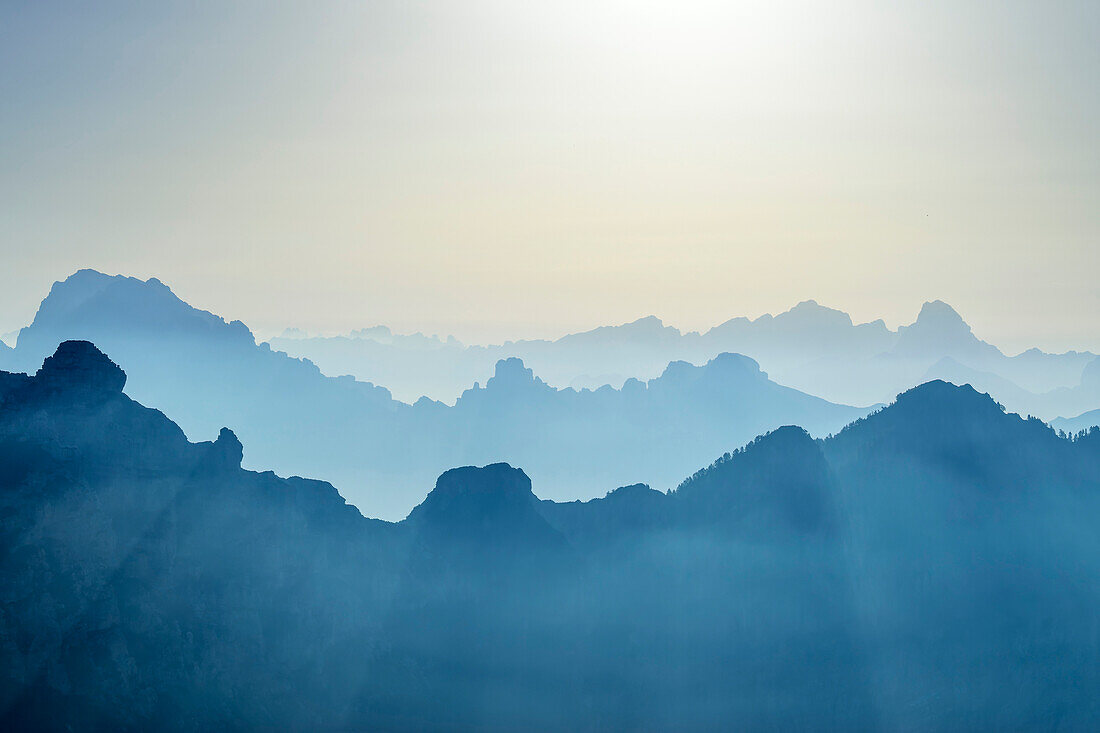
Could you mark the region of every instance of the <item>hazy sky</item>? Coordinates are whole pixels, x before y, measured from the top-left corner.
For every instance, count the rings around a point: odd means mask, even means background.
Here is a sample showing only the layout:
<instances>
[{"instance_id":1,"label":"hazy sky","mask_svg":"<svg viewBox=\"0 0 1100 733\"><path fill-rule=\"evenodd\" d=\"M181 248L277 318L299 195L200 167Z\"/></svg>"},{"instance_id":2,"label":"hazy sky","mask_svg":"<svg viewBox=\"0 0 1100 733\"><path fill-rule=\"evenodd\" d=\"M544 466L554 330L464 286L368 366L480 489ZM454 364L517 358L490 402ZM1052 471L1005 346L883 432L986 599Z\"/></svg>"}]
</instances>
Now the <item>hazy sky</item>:
<instances>
[{"instance_id":1,"label":"hazy sky","mask_svg":"<svg viewBox=\"0 0 1100 733\"><path fill-rule=\"evenodd\" d=\"M51 283L82 267L162 279L186 300L269 333L287 326L334 331L380 323L477 340L563 332L655 314L682 328L704 328L733 316L780 311L807 297L892 326L912 320L922 301L939 297L955 305L980 335L1011 350L1027 347L1100 349L1100 3L914 1L906 2L402 2L173 3L92 4L2 3L0 18L0 333L27 323Z\"/></svg>"}]
</instances>

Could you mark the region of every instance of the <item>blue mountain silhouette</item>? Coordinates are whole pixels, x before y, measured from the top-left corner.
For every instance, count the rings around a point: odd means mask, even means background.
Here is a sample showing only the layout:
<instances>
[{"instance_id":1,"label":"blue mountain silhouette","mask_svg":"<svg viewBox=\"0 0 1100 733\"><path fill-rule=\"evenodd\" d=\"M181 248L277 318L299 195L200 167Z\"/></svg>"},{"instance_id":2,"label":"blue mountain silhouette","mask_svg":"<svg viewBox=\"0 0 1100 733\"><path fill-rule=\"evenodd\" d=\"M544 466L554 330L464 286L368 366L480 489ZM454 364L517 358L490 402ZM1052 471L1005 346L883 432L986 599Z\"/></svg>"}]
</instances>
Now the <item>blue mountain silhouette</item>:
<instances>
[{"instance_id":1,"label":"blue mountain silhouette","mask_svg":"<svg viewBox=\"0 0 1100 733\"><path fill-rule=\"evenodd\" d=\"M1042 423L1007 413L987 395L940 381L923 384L830 438L815 440L795 425L778 428L723 456L667 494L632 484L586 502L539 501L526 472L503 463L445 471L405 522L366 520L330 484L241 469L242 443L227 429L213 442L191 443L168 417L125 396L126 373L89 342L63 342L33 375L0 373L0 717L7 729L530 729L719 729L734 721L755 729L1005 729L1044 720L1072 730L1092 729L1100 717L1093 691L1100 682L1095 589L1100 570L1094 530L1100 511L1100 429L1067 440Z\"/></svg>"},{"instance_id":2,"label":"blue mountain silhouette","mask_svg":"<svg viewBox=\"0 0 1100 733\"><path fill-rule=\"evenodd\" d=\"M724 351L752 356L776 381L836 402L863 405L888 401L899 392L919 382L937 363L948 359L975 373L989 373L994 379L982 387L1016 409L1052 418L1063 409L1057 398L1045 399L1046 392L1078 386L1085 365L1096 357L1086 351L1051 355L1034 348L1012 357L978 338L953 308L939 300L925 303L914 323L891 332L881 320L856 325L848 314L808 300L781 314L733 318L705 332L682 332L651 316L618 326L605 326L553 340L520 340L492 346L466 346L451 338L395 335L384 327L357 332L350 337L304 337L271 339L273 347L312 360L328 373L346 373L387 385L400 397L411 400L423 393L448 402L474 381L482 381L499 358L518 357L551 385L596 388L608 383L617 386L629 378L647 379L659 375L671 360L704 363ZM1064 395L1080 410L1093 405L1088 395ZM1003 383L1025 398L1018 405L998 391Z\"/></svg>"},{"instance_id":3,"label":"blue mountain silhouette","mask_svg":"<svg viewBox=\"0 0 1100 733\"><path fill-rule=\"evenodd\" d=\"M601 495L608 485L642 482L668 489L700 463L780 424L799 422L817 436L833 432L865 411L814 398L771 382L751 358L722 354L699 368L680 361L666 366L663 374L645 383L633 379L621 389L556 390L538 379L517 360L501 360L485 385L466 390L452 407L423 398L412 405L395 400L387 389L347 377L328 378L313 364L257 344L246 326L191 307L157 280L144 281L83 270L53 287L32 324L22 331L7 368L31 372L65 339L89 340L128 369L128 395L166 412L193 438L212 436L229 424L247 447L244 465L292 474L318 476L342 486L350 499L388 518L402 518L416 502L423 487L451 466L507 461L524 467L550 497L585 498Z\"/></svg>"}]
</instances>

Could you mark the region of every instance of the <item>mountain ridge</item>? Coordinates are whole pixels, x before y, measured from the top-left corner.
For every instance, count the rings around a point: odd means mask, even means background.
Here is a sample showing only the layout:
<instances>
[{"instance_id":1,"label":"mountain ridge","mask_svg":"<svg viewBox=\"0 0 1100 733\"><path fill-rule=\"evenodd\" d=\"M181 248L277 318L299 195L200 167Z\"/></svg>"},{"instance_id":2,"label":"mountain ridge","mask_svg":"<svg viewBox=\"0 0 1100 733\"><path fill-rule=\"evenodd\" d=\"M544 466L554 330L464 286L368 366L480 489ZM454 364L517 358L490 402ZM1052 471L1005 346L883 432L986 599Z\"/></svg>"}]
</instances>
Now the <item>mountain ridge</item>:
<instances>
[{"instance_id":1,"label":"mountain ridge","mask_svg":"<svg viewBox=\"0 0 1100 733\"><path fill-rule=\"evenodd\" d=\"M1060 380L1078 384L1039 395L1014 390L993 370L980 371L950 356L933 361L889 354L879 342L883 329L872 327L865 358L835 358L828 349L850 349L836 333L861 333L842 312L804 301L793 315L777 316L762 322L812 320L838 324L842 331L824 329L813 337L784 340L827 351L813 359L811 352L769 353L773 362L781 356L778 373L755 355L731 356L724 350L696 359L711 350L700 333L679 339L694 353L676 354L643 378L625 376L620 387L565 386L538 367L547 354L515 354L487 363L488 371L467 383L451 405L422 398L411 404L397 400L387 388L349 376L329 377L309 359L298 359L256 343L247 327L190 307L162 283L84 271L57 286L12 353L0 353L0 368L32 370L64 339L89 339L129 369L128 391L141 402L166 411L193 438L213 437L229 422L246 447L244 461L248 468L272 467L283 473L319 476L343 486L356 502L370 506L389 495L388 518L402 517L415 502L416 492L450 466L505 461L520 465L555 499L601 496L608 486L642 482L661 489L671 488L691 469L773 427L798 422L819 437L835 432L867 409L829 401L783 377L794 369L813 386L825 384L838 374L890 399L916 383L938 376L976 384L1015 411L1043 416L1076 414L1100 403L1100 390L1087 381L1091 366L1083 357L996 356L994 347L981 345L950 306L929 304L920 324L947 322L968 350L994 355L996 370L1031 373L1037 363ZM644 365L663 353L646 351L637 339L618 338L604 353L613 361L591 366ZM414 362L424 369L450 369L447 355L458 347L444 345L443 351L418 351ZM653 316L635 322L637 331L665 335L675 331ZM479 347L469 352L480 360L495 355ZM538 408L543 420L525 416Z\"/></svg>"},{"instance_id":2,"label":"mountain ridge","mask_svg":"<svg viewBox=\"0 0 1100 733\"><path fill-rule=\"evenodd\" d=\"M632 484L585 503L538 500L525 470L502 464L448 470L402 523L366 519L328 483L241 469L241 442L226 428L215 442L191 443L171 419L128 398L122 390L125 372L90 343L64 342L34 376L0 373L0 661L0 720L13 729L63 728L194 730L222 728L523 729L547 725L563 729L629 728L644 718L651 730L716 729L735 717L755 728L861 729L1011 727L1020 721L1053 720L1070 729L1090 729L1100 715L1092 690L1098 682L1096 521L1100 516L1100 428L1070 441L1043 424L1004 412L989 395L941 381L920 385L830 438L814 439L795 425L770 431L695 473L669 494Z\"/></svg>"},{"instance_id":3,"label":"mountain ridge","mask_svg":"<svg viewBox=\"0 0 1100 733\"><path fill-rule=\"evenodd\" d=\"M697 368L685 363L669 364L647 384L628 382L624 389L591 391L553 388L522 361L498 360L491 378L466 390L451 407L428 399L409 404L395 399L387 389L349 377L327 377L309 360L297 359L255 342L247 328L190 307L162 284L85 272L55 287L34 324L23 331L15 353L16 368L33 371L57 344L69 339L91 340L117 362L127 364L129 395L173 416L189 437L207 438L229 423L244 445L244 466L255 469L272 468L284 474L317 476L343 486L357 504L376 507L388 502L383 517L402 518L415 503L419 489L451 466L505 461L526 466L551 497L576 498L599 495L608 486L642 481L669 488L701 461L782 422L800 421L818 434L831 432L862 412L770 383L752 360L723 355Z\"/></svg>"},{"instance_id":4,"label":"mountain ridge","mask_svg":"<svg viewBox=\"0 0 1100 733\"><path fill-rule=\"evenodd\" d=\"M513 340L488 346L465 345L456 341L435 341L436 370L418 363L413 350L394 338L388 342L331 337L270 340L273 347L311 358L327 370L353 374L386 384L408 399L421 393L447 402L484 375L499 358L518 356L551 385L595 389L605 384L618 385L630 378L645 380L658 375L670 361L704 362L723 352L747 353L779 381L835 402L866 405L884 402L913 384L937 362L949 357L972 369L992 372L1025 390L1041 395L1056 388L1077 386L1085 364L1097 357L1089 352L1046 353L1033 348L1009 357L977 336L953 308L940 300L925 301L914 323L891 330L879 319L857 325L847 313L806 300L779 314L732 318L703 331L681 331L652 315L615 326L601 326L551 339ZM1053 417L1059 409L1038 397L1032 400L1044 417Z\"/></svg>"}]
</instances>

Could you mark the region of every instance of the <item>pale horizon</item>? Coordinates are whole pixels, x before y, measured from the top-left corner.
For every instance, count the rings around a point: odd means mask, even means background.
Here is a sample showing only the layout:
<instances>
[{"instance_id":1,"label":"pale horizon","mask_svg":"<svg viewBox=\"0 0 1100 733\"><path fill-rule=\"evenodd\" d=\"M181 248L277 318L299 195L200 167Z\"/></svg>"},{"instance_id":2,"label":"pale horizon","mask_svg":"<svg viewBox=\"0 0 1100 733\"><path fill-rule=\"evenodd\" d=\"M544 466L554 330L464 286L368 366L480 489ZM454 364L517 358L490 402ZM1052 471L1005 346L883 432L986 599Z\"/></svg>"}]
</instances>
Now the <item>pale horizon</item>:
<instances>
[{"instance_id":1,"label":"pale horizon","mask_svg":"<svg viewBox=\"0 0 1100 733\"><path fill-rule=\"evenodd\" d=\"M997 347L1008 356L1013 356L1030 348L1038 348L1049 353L1096 351L1100 349L1078 346L1055 350L1044 349L1038 344L1028 344L1014 349L986 336L969 317L967 313L945 298L930 297L913 305L912 315L892 320L878 316L860 317L844 308L817 298L806 298L771 310L754 313L732 313L701 325L685 326L655 312L640 314L615 321L599 322L563 329L553 328L506 331L506 326L477 329L480 324L457 323L454 331L440 330L411 323L406 326L366 319L357 322L350 313L341 320L347 324L342 329L326 323L309 326L294 324L267 324L258 326L241 317L224 313L203 303L190 300L173 287L173 283L155 275L141 277L129 273L104 271L96 268L76 268L95 270L107 275L133 277L142 280L156 278L172 289L176 295L193 307L211 312L227 321L240 320L249 328L260 342L279 337L285 330L297 328L311 336L334 336L347 335L354 330L376 326L387 326L396 334L409 334L418 333L443 339L453 336L465 345L497 345L510 341L533 339L553 340L569 334L591 330L603 326L618 326L649 317L657 317L667 327L673 327L684 333L695 331L702 333L733 318L743 317L753 320L766 315L776 315L790 310L803 302L814 301L820 306L847 313L855 326L881 320L890 331L915 322L923 304L937 300L943 301L953 308L971 328L975 336ZM0 339L14 347L18 331L30 323L41 300L35 302L25 322L19 326L0 332ZM43 299L54 283L52 281L42 289ZM463 337L462 332L474 337Z\"/></svg>"},{"instance_id":2,"label":"pale horizon","mask_svg":"<svg viewBox=\"0 0 1100 733\"><path fill-rule=\"evenodd\" d=\"M807 298L849 313L857 323L882 318L892 328L913 321L922 302L940 298L957 309L978 336L1013 354L1028 348L1100 351L1100 137L1098 5L1005 3L976 9L945 2L863 3L569 3L541 6L479 2L439 7L389 3L296 7L171 3L98 12L77 6L43 4L0 11L0 86L7 108L0 120L1 334L26 326L51 283L83 267L165 281L186 301L269 335L288 327L337 332L382 323L398 331L449 334L470 343L553 336L653 315L683 330L702 330L735 316L780 312Z\"/></svg>"}]
</instances>

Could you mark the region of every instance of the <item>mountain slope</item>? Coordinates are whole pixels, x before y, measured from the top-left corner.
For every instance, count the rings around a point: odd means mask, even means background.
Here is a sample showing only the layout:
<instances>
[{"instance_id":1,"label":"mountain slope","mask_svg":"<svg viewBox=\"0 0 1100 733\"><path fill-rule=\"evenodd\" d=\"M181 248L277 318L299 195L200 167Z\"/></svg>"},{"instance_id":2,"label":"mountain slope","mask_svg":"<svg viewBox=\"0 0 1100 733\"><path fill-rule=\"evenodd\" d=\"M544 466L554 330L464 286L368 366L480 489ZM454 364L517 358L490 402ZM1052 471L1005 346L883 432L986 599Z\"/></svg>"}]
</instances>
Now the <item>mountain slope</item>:
<instances>
[{"instance_id":1,"label":"mountain slope","mask_svg":"<svg viewBox=\"0 0 1100 733\"><path fill-rule=\"evenodd\" d=\"M842 491L840 506L848 526L849 561L855 569L853 593L861 626L869 631L871 677L890 728L926 727L929 719L953 719L955 728L1056 727L1081 731L1092 726L1100 710L1094 701L1079 696L1062 683L1071 678L1084 689L1100 683L1095 661L1100 653L1095 637L1100 569L1100 546L1091 527L1100 513L1100 440L1065 441L1041 422L1004 413L987 395L936 381L902 394L894 405L850 426L823 445ZM1029 692L1019 694L1024 678Z\"/></svg>"},{"instance_id":2,"label":"mountain slope","mask_svg":"<svg viewBox=\"0 0 1100 733\"><path fill-rule=\"evenodd\" d=\"M241 443L225 429L214 443L188 444L181 430L161 414L123 396L124 373L88 342L65 342L34 376L0 379L0 562L2 583L0 713L10 729L217 728L236 721L249 727L308 724L290 696L307 695L330 701L339 678L319 683L309 666L343 664L337 639L354 644L377 619L388 584L379 562L389 543L383 524L365 519L327 484L241 470Z\"/></svg>"},{"instance_id":3,"label":"mountain slope","mask_svg":"<svg viewBox=\"0 0 1100 733\"><path fill-rule=\"evenodd\" d=\"M84 269L52 288L31 325L21 331L12 363L18 370L31 371L62 342L69 339L89 340L127 368L129 394L139 401L170 413L190 437L214 436L222 425L231 425L249 447L246 464L255 467L273 467L285 473L347 477L343 472L326 473L332 450L326 438L326 425L363 424L362 440L385 442L385 431L370 432L369 426L392 420L392 416L409 406L392 400L387 390L365 383L324 377L314 365L258 345L246 327L189 306L158 281L108 276Z\"/></svg>"},{"instance_id":4,"label":"mountain slope","mask_svg":"<svg viewBox=\"0 0 1100 733\"><path fill-rule=\"evenodd\" d=\"M582 504L537 501L525 472L503 464L447 471L409 519L396 525L364 519L328 484L241 470L242 444L226 429L215 442L192 444L168 418L125 397L126 375L90 343L66 341L33 376L0 372L0 718L7 729L185 730L240 729L664 730L783 729L834 730L1096 728L1100 708L1092 691L1100 684L1100 540L1100 430L1069 441L1038 421L1007 414L986 395L938 381L923 385L829 439L814 440L797 427L783 427L716 461L667 495L634 485Z\"/></svg>"}]
</instances>

